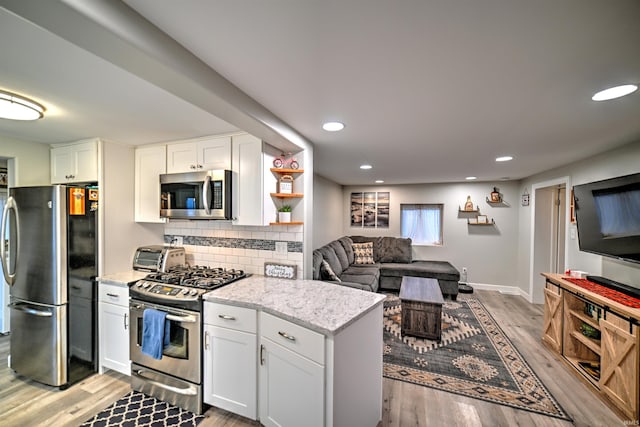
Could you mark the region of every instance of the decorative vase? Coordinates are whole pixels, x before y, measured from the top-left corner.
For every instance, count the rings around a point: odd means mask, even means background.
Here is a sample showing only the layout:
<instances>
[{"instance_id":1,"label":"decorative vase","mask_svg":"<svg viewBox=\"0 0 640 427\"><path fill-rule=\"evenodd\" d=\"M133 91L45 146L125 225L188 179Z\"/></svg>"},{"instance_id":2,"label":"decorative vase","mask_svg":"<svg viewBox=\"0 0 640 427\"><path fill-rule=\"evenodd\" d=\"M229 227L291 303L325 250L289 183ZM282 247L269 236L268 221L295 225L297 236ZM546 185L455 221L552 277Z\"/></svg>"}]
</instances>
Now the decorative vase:
<instances>
[{"instance_id":1,"label":"decorative vase","mask_svg":"<svg viewBox=\"0 0 640 427\"><path fill-rule=\"evenodd\" d=\"M286 223L291 222L291 212L279 212L278 215L278 222L282 223Z\"/></svg>"}]
</instances>

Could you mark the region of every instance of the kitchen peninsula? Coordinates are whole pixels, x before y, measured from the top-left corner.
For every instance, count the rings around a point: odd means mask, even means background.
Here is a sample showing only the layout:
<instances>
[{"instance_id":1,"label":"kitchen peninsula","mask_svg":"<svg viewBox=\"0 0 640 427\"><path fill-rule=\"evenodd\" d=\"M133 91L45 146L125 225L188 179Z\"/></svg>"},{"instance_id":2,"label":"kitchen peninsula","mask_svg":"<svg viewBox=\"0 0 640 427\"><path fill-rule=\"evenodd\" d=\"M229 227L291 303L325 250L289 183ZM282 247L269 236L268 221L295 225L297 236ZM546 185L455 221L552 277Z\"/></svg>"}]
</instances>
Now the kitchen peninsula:
<instances>
[{"instance_id":1,"label":"kitchen peninsula","mask_svg":"<svg viewBox=\"0 0 640 427\"><path fill-rule=\"evenodd\" d=\"M351 425L374 426L381 420L382 402L382 295L312 280L290 280L251 276L204 295L204 402L259 420L264 425L309 425L326 426Z\"/></svg>"}]
</instances>

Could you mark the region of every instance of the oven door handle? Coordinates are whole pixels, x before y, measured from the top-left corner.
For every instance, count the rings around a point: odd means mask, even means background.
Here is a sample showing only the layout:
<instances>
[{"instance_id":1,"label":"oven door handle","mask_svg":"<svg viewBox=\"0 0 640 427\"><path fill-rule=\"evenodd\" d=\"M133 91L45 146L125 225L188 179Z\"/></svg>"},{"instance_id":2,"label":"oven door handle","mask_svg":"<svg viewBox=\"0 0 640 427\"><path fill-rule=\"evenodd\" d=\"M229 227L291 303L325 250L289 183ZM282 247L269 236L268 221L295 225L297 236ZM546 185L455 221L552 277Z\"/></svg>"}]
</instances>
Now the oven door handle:
<instances>
[{"instance_id":1,"label":"oven door handle","mask_svg":"<svg viewBox=\"0 0 640 427\"><path fill-rule=\"evenodd\" d=\"M163 389L169 390L169 391L183 395L197 395L197 390L192 387L184 388L180 388L168 385L152 379L144 375L144 371L140 369L133 371L134 374L143 379L147 382L153 385Z\"/></svg>"},{"instance_id":2,"label":"oven door handle","mask_svg":"<svg viewBox=\"0 0 640 427\"><path fill-rule=\"evenodd\" d=\"M196 323L197 321L196 317L194 316L180 316L169 314L167 314L166 317L167 320L183 323Z\"/></svg>"}]
</instances>

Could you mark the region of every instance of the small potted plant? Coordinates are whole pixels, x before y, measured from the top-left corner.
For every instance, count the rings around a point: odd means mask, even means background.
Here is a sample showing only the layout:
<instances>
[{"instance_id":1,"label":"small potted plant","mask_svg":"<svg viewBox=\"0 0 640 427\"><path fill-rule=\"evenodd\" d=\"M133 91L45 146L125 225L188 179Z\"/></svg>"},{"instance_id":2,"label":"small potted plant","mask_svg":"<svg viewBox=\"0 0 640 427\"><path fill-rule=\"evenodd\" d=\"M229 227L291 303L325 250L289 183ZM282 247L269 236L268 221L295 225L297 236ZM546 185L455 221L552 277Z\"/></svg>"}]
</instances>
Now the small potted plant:
<instances>
[{"instance_id":1,"label":"small potted plant","mask_svg":"<svg viewBox=\"0 0 640 427\"><path fill-rule=\"evenodd\" d=\"M284 205L278 208L278 222L282 223L286 223L291 222L291 206L289 205Z\"/></svg>"}]
</instances>

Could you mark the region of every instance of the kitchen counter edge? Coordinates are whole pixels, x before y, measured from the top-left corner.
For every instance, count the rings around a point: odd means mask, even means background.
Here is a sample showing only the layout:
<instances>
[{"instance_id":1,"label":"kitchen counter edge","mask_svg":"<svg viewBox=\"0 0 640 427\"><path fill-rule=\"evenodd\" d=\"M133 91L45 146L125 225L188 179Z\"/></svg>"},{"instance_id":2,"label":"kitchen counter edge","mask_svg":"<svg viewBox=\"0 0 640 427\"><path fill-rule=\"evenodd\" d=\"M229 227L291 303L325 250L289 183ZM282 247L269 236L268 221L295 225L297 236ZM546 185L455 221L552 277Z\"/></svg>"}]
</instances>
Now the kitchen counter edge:
<instances>
[{"instance_id":1,"label":"kitchen counter edge","mask_svg":"<svg viewBox=\"0 0 640 427\"><path fill-rule=\"evenodd\" d=\"M140 271L131 269L133 270L124 271L112 274L103 275L98 277L97 281L101 283L105 283L124 286L128 286L130 284L142 279L150 273L147 271Z\"/></svg>"},{"instance_id":2,"label":"kitchen counter edge","mask_svg":"<svg viewBox=\"0 0 640 427\"><path fill-rule=\"evenodd\" d=\"M348 287L315 280L287 280L256 275L238 281L203 295L205 301L232 305L261 310L325 335L335 335L382 303L385 299L385 295L360 290Z\"/></svg>"}]
</instances>

